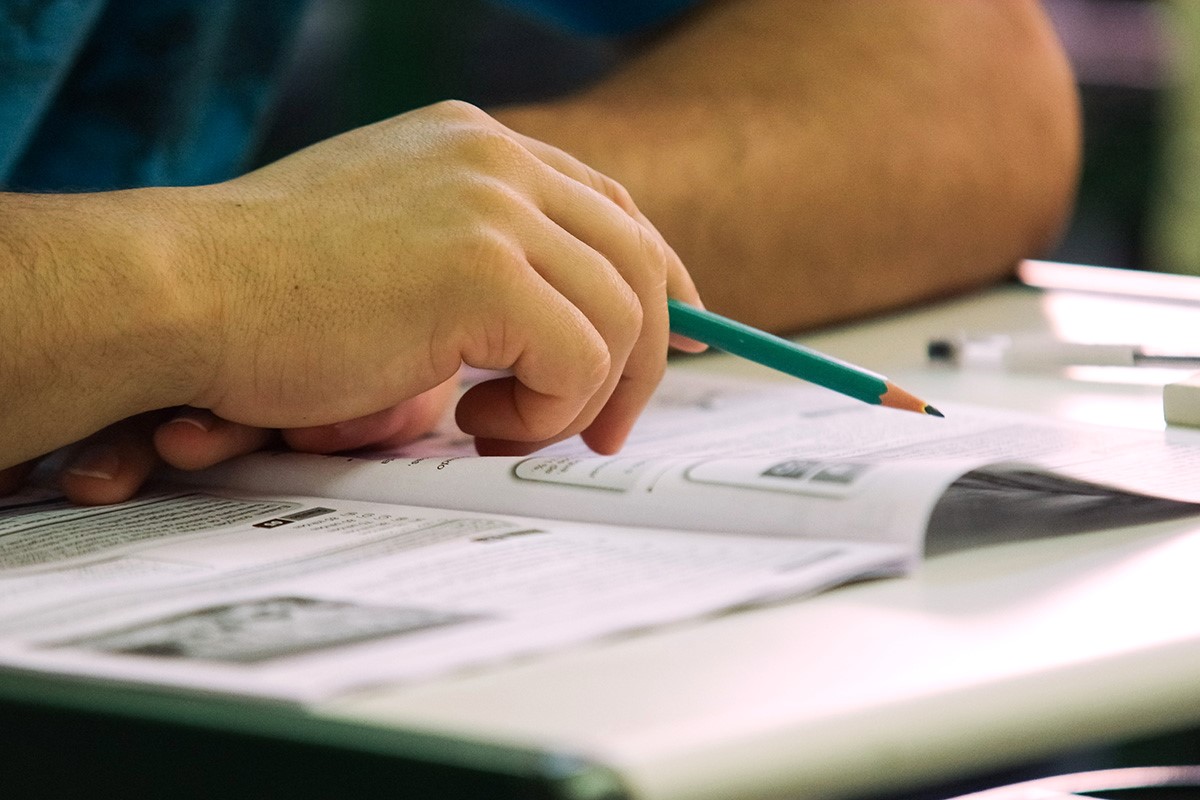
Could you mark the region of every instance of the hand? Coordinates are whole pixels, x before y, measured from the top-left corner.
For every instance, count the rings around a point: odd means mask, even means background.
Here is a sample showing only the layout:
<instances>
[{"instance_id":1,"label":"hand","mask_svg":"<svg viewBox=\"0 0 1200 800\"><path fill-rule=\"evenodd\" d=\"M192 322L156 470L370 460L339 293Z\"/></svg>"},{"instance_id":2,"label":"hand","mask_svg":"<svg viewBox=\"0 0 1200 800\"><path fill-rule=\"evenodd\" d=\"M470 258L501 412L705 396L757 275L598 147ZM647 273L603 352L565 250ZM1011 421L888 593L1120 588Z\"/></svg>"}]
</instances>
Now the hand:
<instances>
[{"instance_id":1,"label":"hand","mask_svg":"<svg viewBox=\"0 0 1200 800\"><path fill-rule=\"evenodd\" d=\"M277 431L229 422L201 409L149 413L109 427L77 446L66 461L58 483L71 501L84 504L106 504L132 498L161 463L185 470L200 469L281 442L300 452L327 453L369 447L394 447L413 441L434 428L457 389L456 378L382 412L330 426ZM0 472L0 495L17 489L32 466L32 462Z\"/></svg>"},{"instance_id":2,"label":"hand","mask_svg":"<svg viewBox=\"0 0 1200 800\"><path fill-rule=\"evenodd\" d=\"M485 453L522 452L577 433L600 453L617 451L663 373L668 342L666 296L700 303L686 270L621 187L562 151L512 132L472 106L449 101L344 134L228 183L188 190L187 230L206 232L188 248L194 290L210 301L197 337L202 380L190 405L209 409L221 419L251 427L312 428L377 414L448 380L463 364L511 371L511 376L481 383L464 394L456 420Z\"/></svg>"},{"instance_id":3,"label":"hand","mask_svg":"<svg viewBox=\"0 0 1200 800\"><path fill-rule=\"evenodd\" d=\"M450 380L463 363L511 375L471 387L458 406L457 420L483 453L520 453L577 433L598 452L617 450L662 375L668 342L692 351L703 347L668 335L666 296L699 303L688 273L622 187L561 151L513 132L472 106L446 102L331 139L236 180L217 185L110 193L60 203L54 197L10 200L9 206L28 239L80 205L91 210L97 224L59 243L63 252L82 252L81 277L49 300L14 278L11 288L28 293L32 309L14 335L41 319L38 305L54 302L70 325L26 335L30 349L53 333L70 345L61 364L23 358L10 371L21 392L9 392L10 464L97 430L72 462L64 484L72 496L90 503L118 499L134 492L160 458L193 469L262 446L273 429L294 447L326 451L386 438L407 425L395 410ZM81 385L91 400L64 425L55 425L71 402L56 386ZM183 405L210 412L170 421L150 410ZM23 466L0 471L0 488L21 481ZM37 256L35 272L60 270L58 260ZM97 314L117 301L127 302L125 314Z\"/></svg>"}]
</instances>

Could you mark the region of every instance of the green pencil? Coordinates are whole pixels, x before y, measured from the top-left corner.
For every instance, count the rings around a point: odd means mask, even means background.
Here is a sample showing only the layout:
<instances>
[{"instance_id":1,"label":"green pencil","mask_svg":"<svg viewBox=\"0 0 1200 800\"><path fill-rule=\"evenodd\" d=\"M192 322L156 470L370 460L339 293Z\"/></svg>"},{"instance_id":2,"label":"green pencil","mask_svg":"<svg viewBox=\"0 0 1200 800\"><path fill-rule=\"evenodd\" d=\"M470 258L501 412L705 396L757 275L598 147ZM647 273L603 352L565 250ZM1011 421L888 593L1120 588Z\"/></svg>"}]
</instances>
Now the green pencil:
<instances>
[{"instance_id":1,"label":"green pencil","mask_svg":"<svg viewBox=\"0 0 1200 800\"><path fill-rule=\"evenodd\" d=\"M883 376L714 313L696 308L673 299L668 299L670 331L715 348L822 386L864 402L940 417L944 416L940 411L892 383Z\"/></svg>"}]
</instances>

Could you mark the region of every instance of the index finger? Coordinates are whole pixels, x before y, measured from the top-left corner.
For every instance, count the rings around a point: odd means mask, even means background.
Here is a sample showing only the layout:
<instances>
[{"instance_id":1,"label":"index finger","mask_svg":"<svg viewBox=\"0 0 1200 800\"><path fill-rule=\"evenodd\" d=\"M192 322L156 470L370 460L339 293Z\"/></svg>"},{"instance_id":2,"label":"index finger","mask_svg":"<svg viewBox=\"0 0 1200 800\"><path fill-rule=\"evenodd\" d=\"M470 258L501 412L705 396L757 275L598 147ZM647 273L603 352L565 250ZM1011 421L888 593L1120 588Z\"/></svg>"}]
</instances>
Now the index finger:
<instances>
[{"instance_id":1,"label":"index finger","mask_svg":"<svg viewBox=\"0 0 1200 800\"><path fill-rule=\"evenodd\" d=\"M542 144L538 153L550 162L551 171L539 187L545 203L544 212L587 246L604 255L636 293L642 308L643 320L640 334L606 403L583 432L584 441L597 452L608 453L618 450L657 386L663 374L670 335L666 299L672 292L684 300L700 304L694 285L679 258L639 210L624 187L558 149Z\"/></svg>"},{"instance_id":2,"label":"index finger","mask_svg":"<svg viewBox=\"0 0 1200 800\"><path fill-rule=\"evenodd\" d=\"M690 274L671 246L641 210L624 186L561 149L514 131L512 135L543 162L564 175L606 197L637 222L665 253L667 272L666 295L699 308L704 307ZM672 347L689 352L700 352L706 349L706 345L672 333L670 340Z\"/></svg>"}]
</instances>

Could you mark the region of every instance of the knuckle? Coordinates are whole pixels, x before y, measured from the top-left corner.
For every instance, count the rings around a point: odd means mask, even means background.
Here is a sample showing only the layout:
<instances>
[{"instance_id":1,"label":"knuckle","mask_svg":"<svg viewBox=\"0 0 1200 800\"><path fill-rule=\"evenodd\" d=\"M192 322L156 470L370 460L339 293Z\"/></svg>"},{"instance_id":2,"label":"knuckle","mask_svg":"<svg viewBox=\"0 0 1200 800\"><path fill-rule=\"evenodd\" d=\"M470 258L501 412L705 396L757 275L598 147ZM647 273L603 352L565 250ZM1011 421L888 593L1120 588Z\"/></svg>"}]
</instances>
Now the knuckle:
<instances>
[{"instance_id":1,"label":"knuckle","mask_svg":"<svg viewBox=\"0 0 1200 800\"><path fill-rule=\"evenodd\" d=\"M485 119L491 119L489 115L478 107L468 102L456 99L448 99L433 103L432 108L436 113L449 118L467 121L479 121Z\"/></svg>"},{"instance_id":2,"label":"knuckle","mask_svg":"<svg viewBox=\"0 0 1200 800\"><path fill-rule=\"evenodd\" d=\"M522 144L503 131L494 128L475 125L468 125L459 130L452 145L456 157L463 163L478 171L493 175L521 174L521 168L532 157Z\"/></svg>"},{"instance_id":3,"label":"knuckle","mask_svg":"<svg viewBox=\"0 0 1200 800\"><path fill-rule=\"evenodd\" d=\"M501 288L506 287L518 271L524 260L518 247L509 237L496 228L488 226L477 226L461 238L457 244L457 256L452 262L467 274L452 276L452 280L486 295L495 296Z\"/></svg>"},{"instance_id":4,"label":"knuckle","mask_svg":"<svg viewBox=\"0 0 1200 800\"><path fill-rule=\"evenodd\" d=\"M483 268L509 268L516 259L517 251L511 240L494 228L480 227L463 243L469 256L463 261L474 267L473 271Z\"/></svg>"},{"instance_id":5,"label":"knuckle","mask_svg":"<svg viewBox=\"0 0 1200 800\"><path fill-rule=\"evenodd\" d=\"M618 301L613 305L614 323L623 343L629 344L635 341L639 338L642 328L644 317L644 310L639 297L628 284L622 284L624 290L619 293Z\"/></svg>"},{"instance_id":6,"label":"knuckle","mask_svg":"<svg viewBox=\"0 0 1200 800\"><path fill-rule=\"evenodd\" d=\"M589 166L584 165L584 174L588 186L600 194L606 197L628 214L633 215L638 213L637 207L630 193L625 186L607 175Z\"/></svg>"},{"instance_id":7,"label":"knuckle","mask_svg":"<svg viewBox=\"0 0 1200 800\"><path fill-rule=\"evenodd\" d=\"M422 287L427 297L437 297L444 314L454 313L456 317L476 313L491 312L504 304L504 298L510 297L522 271L523 255L510 237L493 227L482 225L474 225L451 232L440 244L437 269L427 274Z\"/></svg>"},{"instance_id":8,"label":"knuckle","mask_svg":"<svg viewBox=\"0 0 1200 800\"><path fill-rule=\"evenodd\" d=\"M601 174L607 188L606 193L617 205L630 214L635 214L638 210L632 196L625 186L610 178Z\"/></svg>"},{"instance_id":9,"label":"knuckle","mask_svg":"<svg viewBox=\"0 0 1200 800\"><path fill-rule=\"evenodd\" d=\"M639 224L637 227L639 240L638 245L640 250L645 256L643 262L655 286L665 285L668 276L669 266L672 260L673 254L659 237L655 235L643 225Z\"/></svg>"},{"instance_id":10,"label":"knuckle","mask_svg":"<svg viewBox=\"0 0 1200 800\"><path fill-rule=\"evenodd\" d=\"M612 369L612 359L608 349L603 342L593 339L580 355L578 372L580 387L590 396L596 392L607 381Z\"/></svg>"},{"instance_id":11,"label":"knuckle","mask_svg":"<svg viewBox=\"0 0 1200 800\"><path fill-rule=\"evenodd\" d=\"M508 227L518 213L522 202L518 192L503 181L493 177L475 176L460 183L455 200L457 207L478 219L490 220L494 224L499 224L503 227Z\"/></svg>"}]
</instances>

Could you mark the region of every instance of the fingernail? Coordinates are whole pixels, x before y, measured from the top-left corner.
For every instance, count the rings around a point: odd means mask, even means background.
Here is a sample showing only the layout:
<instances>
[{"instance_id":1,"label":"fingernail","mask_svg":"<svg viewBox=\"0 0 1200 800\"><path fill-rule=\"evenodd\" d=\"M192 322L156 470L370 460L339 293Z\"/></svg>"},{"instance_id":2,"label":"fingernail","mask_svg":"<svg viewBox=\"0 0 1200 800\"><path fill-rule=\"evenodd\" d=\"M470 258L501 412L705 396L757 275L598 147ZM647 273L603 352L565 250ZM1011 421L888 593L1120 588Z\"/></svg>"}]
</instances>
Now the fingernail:
<instances>
[{"instance_id":1,"label":"fingernail","mask_svg":"<svg viewBox=\"0 0 1200 800\"><path fill-rule=\"evenodd\" d=\"M116 449L107 445L94 445L87 448L76 457L67 471L71 474L86 477L108 480L113 480L119 470L120 464L120 458Z\"/></svg>"},{"instance_id":2,"label":"fingernail","mask_svg":"<svg viewBox=\"0 0 1200 800\"><path fill-rule=\"evenodd\" d=\"M187 424L195 427L204 432L211 432L215 419L214 415L209 412L197 409L183 412L163 424L173 424L178 423Z\"/></svg>"}]
</instances>

